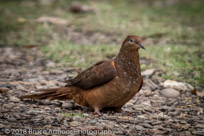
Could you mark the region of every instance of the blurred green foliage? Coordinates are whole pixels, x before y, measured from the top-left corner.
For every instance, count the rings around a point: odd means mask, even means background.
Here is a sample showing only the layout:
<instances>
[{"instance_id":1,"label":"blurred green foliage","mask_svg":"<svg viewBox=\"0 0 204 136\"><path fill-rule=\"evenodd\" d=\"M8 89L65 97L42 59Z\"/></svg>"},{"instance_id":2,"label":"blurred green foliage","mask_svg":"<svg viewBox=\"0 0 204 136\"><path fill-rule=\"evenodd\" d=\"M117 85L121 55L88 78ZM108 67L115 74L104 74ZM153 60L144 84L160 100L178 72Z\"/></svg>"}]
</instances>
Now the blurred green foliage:
<instances>
[{"instance_id":1,"label":"blurred green foliage","mask_svg":"<svg viewBox=\"0 0 204 136\"><path fill-rule=\"evenodd\" d=\"M69 7L72 1L63 0L50 2L52 4L45 5L38 1L24 0L16 1L11 0L7 1L0 1L0 45L7 46L36 44L42 46L41 50L49 57L61 63L65 63L65 65L70 66L86 68L95 62L105 58L109 58L118 52L120 44L125 37L130 34L135 34L139 35L143 38L146 45L146 50L141 52L141 57L153 60L151 64L142 65L143 71L144 69L153 68L164 70L163 79L170 79L188 82L197 87L203 87L204 79L204 58L204 43L203 39L204 35L204 18L202 17L204 14L204 0L198 0L194 1L188 0L165 0L149 0L145 1L139 0L115 0L93 1L81 0L82 4L87 4L95 9L94 12L86 13L74 14L69 11ZM107 38L115 37L117 38L117 42L100 43L100 41L96 42L90 42L90 45L67 37L73 33L67 33L67 29L71 29L83 34L79 36L87 36L99 33ZM41 16L50 16L63 18L69 20L69 26L59 26L51 24L41 24L36 22L35 19ZM82 37L78 37L79 41Z\"/></svg>"}]
</instances>

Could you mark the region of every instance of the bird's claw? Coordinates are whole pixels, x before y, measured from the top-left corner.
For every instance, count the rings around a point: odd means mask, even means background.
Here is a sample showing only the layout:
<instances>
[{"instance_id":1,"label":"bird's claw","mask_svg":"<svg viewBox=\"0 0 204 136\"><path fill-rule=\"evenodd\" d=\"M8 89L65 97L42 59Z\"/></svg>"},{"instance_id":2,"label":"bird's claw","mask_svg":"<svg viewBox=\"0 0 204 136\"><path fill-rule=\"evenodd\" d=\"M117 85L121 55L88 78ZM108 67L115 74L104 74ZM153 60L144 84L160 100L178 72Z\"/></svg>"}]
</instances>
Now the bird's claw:
<instances>
[{"instance_id":1,"label":"bird's claw","mask_svg":"<svg viewBox=\"0 0 204 136\"><path fill-rule=\"evenodd\" d=\"M100 111L97 109L95 109L94 112L90 113L93 115L97 115L101 116L102 115Z\"/></svg>"}]
</instances>

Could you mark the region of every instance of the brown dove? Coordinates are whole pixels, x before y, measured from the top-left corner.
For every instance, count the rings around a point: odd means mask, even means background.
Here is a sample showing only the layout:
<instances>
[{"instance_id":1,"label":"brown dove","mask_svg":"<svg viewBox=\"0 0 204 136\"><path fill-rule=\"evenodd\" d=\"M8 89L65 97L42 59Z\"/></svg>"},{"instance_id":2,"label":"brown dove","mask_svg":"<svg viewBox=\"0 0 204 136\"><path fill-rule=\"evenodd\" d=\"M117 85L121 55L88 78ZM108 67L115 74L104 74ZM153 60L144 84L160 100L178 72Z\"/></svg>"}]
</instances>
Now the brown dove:
<instances>
[{"instance_id":1,"label":"brown dove","mask_svg":"<svg viewBox=\"0 0 204 136\"><path fill-rule=\"evenodd\" d=\"M79 105L88 107L93 109L95 113L101 115L100 110L108 108L112 109L115 111L120 111L123 105L125 104L136 95L142 87L143 81L141 74L139 56L139 49L141 48L145 49L141 42L142 42L140 37L135 35L129 35L123 42L121 48L117 56L113 59L100 61L96 63L92 66L82 72L74 78L68 81L66 86L58 88L50 89L45 89L37 90L43 93L41 93L22 96L21 95L21 99L29 98L34 99L48 99L52 100L56 99L61 100L72 100Z\"/></svg>"}]
</instances>

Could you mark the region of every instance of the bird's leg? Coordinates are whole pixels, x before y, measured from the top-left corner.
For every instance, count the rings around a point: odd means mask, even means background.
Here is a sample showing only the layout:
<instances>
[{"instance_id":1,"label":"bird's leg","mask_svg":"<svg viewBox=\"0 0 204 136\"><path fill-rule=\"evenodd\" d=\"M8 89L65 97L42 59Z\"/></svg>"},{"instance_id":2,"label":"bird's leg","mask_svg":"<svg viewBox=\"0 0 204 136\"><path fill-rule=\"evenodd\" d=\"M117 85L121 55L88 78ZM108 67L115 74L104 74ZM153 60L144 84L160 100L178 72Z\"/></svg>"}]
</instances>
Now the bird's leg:
<instances>
[{"instance_id":1,"label":"bird's leg","mask_svg":"<svg viewBox=\"0 0 204 136\"><path fill-rule=\"evenodd\" d=\"M92 112L92 115L97 115L101 116L102 115L99 110L99 108L94 108L94 112Z\"/></svg>"}]
</instances>

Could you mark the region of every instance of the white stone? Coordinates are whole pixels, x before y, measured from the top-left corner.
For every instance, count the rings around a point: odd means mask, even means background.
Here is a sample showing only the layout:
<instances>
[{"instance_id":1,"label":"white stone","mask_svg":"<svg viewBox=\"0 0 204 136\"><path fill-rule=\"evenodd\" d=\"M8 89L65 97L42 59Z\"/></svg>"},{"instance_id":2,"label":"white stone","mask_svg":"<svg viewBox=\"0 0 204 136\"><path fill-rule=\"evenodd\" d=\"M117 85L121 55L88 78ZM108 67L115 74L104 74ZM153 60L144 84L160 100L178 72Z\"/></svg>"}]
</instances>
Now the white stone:
<instances>
[{"instance_id":1,"label":"white stone","mask_svg":"<svg viewBox=\"0 0 204 136\"><path fill-rule=\"evenodd\" d=\"M169 98L175 98L179 96L180 94L180 92L174 89L170 88L167 88L160 91L160 93L161 95Z\"/></svg>"},{"instance_id":2,"label":"white stone","mask_svg":"<svg viewBox=\"0 0 204 136\"><path fill-rule=\"evenodd\" d=\"M144 76L148 77L153 75L155 71L155 69L148 69L146 70L142 72L141 71L142 76Z\"/></svg>"},{"instance_id":3,"label":"white stone","mask_svg":"<svg viewBox=\"0 0 204 136\"><path fill-rule=\"evenodd\" d=\"M62 108L71 109L74 107L73 103L67 102L63 102L62 107Z\"/></svg>"},{"instance_id":4,"label":"white stone","mask_svg":"<svg viewBox=\"0 0 204 136\"><path fill-rule=\"evenodd\" d=\"M189 84L181 82L179 82L171 80L166 80L163 84L162 82L162 86L166 88L171 88L183 91L191 91L195 89Z\"/></svg>"}]
</instances>

